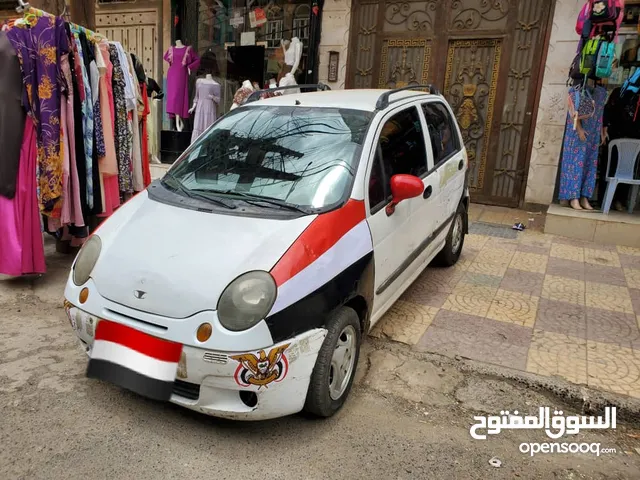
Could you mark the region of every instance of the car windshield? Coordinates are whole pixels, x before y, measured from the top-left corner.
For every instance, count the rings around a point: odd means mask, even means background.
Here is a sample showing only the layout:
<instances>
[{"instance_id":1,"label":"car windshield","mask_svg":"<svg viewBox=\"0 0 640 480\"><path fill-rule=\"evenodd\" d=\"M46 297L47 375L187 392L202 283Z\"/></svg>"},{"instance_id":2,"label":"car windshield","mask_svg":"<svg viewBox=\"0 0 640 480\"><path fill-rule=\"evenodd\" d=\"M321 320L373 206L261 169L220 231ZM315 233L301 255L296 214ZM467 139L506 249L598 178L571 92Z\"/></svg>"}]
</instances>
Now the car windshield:
<instances>
[{"instance_id":1,"label":"car windshield","mask_svg":"<svg viewBox=\"0 0 640 480\"><path fill-rule=\"evenodd\" d=\"M190 193L185 191L225 195L253 201L267 199L284 206L291 205L304 209L320 209L336 204L343 199L355 174L362 146L373 113L358 110L331 108L311 108L299 106L253 106L234 111L223 117L188 149L167 175L182 185L177 192Z\"/></svg>"}]
</instances>

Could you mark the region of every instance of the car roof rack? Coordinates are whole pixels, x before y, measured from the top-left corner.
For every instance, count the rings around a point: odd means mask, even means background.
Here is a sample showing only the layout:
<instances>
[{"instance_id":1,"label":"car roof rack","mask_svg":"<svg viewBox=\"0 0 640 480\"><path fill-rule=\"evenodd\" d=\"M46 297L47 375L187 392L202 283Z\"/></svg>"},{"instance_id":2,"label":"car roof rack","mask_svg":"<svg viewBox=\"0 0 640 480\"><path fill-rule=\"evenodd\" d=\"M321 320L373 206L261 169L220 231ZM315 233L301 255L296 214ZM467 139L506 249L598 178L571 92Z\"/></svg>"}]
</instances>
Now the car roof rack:
<instances>
[{"instance_id":1,"label":"car roof rack","mask_svg":"<svg viewBox=\"0 0 640 480\"><path fill-rule=\"evenodd\" d=\"M259 100L261 95L268 92L272 92L285 90L296 89L315 89L320 91L324 91L331 90L329 86L322 83L315 84L292 85L280 87L270 88L259 90L253 91L244 104Z\"/></svg>"},{"instance_id":2,"label":"car roof rack","mask_svg":"<svg viewBox=\"0 0 640 480\"><path fill-rule=\"evenodd\" d=\"M439 92L435 86L431 84L426 84L422 85L413 85L395 89L387 91L381 94L376 104L376 110L382 110L388 107L390 103L389 98L391 95L402 91L428 89L430 94L439 95Z\"/></svg>"}]
</instances>

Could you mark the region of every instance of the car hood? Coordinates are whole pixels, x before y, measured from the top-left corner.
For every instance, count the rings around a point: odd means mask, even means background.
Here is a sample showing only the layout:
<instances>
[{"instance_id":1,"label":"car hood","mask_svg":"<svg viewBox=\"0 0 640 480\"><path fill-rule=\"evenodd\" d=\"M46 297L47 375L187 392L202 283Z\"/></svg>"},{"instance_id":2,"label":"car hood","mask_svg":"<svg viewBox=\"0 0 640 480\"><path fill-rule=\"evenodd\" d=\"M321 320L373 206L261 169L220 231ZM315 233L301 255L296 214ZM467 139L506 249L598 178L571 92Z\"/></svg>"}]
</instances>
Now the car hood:
<instances>
[{"instance_id":1,"label":"car hood","mask_svg":"<svg viewBox=\"0 0 640 480\"><path fill-rule=\"evenodd\" d=\"M115 212L95 233L102 239L102 251L91 276L100 294L107 299L134 309L172 318L185 318L203 310L215 310L219 297L228 284L241 274L254 270L269 271L316 216L312 215L294 219L278 220L200 212L168 205L149 199L145 190ZM135 291L145 292L142 298L136 298Z\"/></svg>"}]
</instances>

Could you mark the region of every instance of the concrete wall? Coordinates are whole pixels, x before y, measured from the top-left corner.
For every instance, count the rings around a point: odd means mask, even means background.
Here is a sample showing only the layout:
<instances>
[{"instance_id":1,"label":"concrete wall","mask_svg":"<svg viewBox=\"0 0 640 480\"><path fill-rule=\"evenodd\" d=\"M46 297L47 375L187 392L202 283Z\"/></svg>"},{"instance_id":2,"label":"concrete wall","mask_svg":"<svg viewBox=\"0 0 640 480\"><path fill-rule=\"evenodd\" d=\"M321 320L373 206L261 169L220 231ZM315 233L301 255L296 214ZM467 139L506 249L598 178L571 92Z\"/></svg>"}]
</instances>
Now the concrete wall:
<instances>
[{"instance_id":1,"label":"concrete wall","mask_svg":"<svg viewBox=\"0 0 640 480\"><path fill-rule=\"evenodd\" d=\"M575 32L575 24L577 16L584 3L584 0L556 0L556 6L541 94L525 195L525 202L529 203L548 204L552 202L556 180L567 112L566 101L567 91L566 82L570 65L575 56L579 38Z\"/></svg>"},{"instance_id":2,"label":"concrete wall","mask_svg":"<svg viewBox=\"0 0 640 480\"><path fill-rule=\"evenodd\" d=\"M320 55L318 80L328 85L333 89L345 89L346 67L348 52L350 22L351 20L351 0L325 0L322 17L321 36L321 40L319 50ZM339 59L338 82L328 82L328 73L329 51L339 51Z\"/></svg>"}]
</instances>

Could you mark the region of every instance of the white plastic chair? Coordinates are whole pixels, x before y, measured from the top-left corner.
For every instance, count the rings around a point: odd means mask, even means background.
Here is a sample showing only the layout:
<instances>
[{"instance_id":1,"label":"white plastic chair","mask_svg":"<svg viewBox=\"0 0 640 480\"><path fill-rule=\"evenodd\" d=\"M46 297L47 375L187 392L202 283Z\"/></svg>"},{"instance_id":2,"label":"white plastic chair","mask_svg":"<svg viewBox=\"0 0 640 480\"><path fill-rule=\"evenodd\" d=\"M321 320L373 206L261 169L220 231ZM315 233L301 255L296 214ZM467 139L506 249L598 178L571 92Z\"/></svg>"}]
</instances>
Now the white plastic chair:
<instances>
[{"instance_id":1,"label":"white plastic chair","mask_svg":"<svg viewBox=\"0 0 640 480\"><path fill-rule=\"evenodd\" d=\"M608 215L616 189L619 184L626 184L633 185L631 189L628 205L628 214L633 213L640 187L640 179L634 179L635 166L640 150L640 140L632 139L618 139L610 142L608 154L607 173L606 179L607 183L603 206L603 213ZM609 171L613 149L617 147L618 155L617 167L613 177L609 177Z\"/></svg>"}]
</instances>

